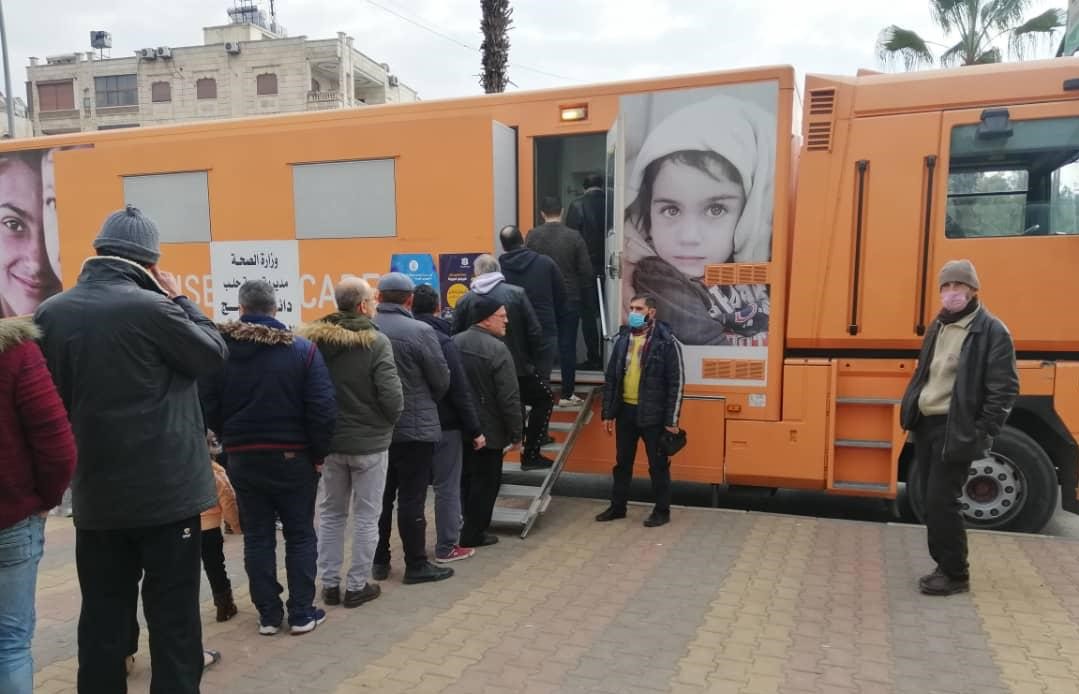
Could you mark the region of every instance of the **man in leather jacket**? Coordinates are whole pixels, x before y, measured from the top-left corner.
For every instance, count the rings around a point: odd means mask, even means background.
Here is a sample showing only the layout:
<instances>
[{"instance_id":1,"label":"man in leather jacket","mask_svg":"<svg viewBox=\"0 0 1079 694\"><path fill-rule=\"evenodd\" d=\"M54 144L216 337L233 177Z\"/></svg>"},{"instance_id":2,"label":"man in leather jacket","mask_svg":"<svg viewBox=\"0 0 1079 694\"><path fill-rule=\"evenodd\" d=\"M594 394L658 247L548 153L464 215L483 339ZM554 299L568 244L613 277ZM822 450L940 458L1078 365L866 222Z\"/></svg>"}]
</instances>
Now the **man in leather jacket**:
<instances>
[{"instance_id":1,"label":"man in leather jacket","mask_svg":"<svg viewBox=\"0 0 1079 694\"><path fill-rule=\"evenodd\" d=\"M999 434L1009 415L1019 389L1014 347L1006 326L981 305L978 299L980 284L973 264L968 259L946 262L939 276L942 310L925 337L917 368L903 398L901 416L903 428L914 433L918 467L927 479L912 482L926 485L925 501L929 551L938 568L918 582L921 591L928 595L947 595L969 591L969 572L966 537L959 499L971 463L989 455L993 438Z\"/></svg>"}]
</instances>

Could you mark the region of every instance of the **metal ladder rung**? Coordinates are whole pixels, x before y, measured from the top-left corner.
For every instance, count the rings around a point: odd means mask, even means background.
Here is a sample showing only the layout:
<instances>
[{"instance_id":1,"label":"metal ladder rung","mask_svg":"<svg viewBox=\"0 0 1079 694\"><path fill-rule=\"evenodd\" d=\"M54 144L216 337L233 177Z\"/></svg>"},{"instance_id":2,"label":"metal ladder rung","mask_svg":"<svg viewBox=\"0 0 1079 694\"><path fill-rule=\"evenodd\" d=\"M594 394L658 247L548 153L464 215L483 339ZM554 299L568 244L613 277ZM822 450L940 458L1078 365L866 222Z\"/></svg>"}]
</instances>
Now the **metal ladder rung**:
<instances>
[{"instance_id":1,"label":"metal ladder rung","mask_svg":"<svg viewBox=\"0 0 1079 694\"><path fill-rule=\"evenodd\" d=\"M508 497L536 498L543 489L539 486L508 484L501 484L499 491L499 496Z\"/></svg>"},{"instance_id":2,"label":"metal ladder rung","mask_svg":"<svg viewBox=\"0 0 1079 694\"><path fill-rule=\"evenodd\" d=\"M835 447L852 448L887 449L892 449L892 443L888 441L866 440L844 439L835 440Z\"/></svg>"},{"instance_id":3,"label":"metal ladder rung","mask_svg":"<svg viewBox=\"0 0 1079 694\"><path fill-rule=\"evenodd\" d=\"M527 521L529 514L529 509L524 509L501 507L496 506L493 510L492 515L492 522L508 524L523 524Z\"/></svg>"},{"instance_id":4,"label":"metal ladder rung","mask_svg":"<svg viewBox=\"0 0 1079 694\"><path fill-rule=\"evenodd\" d=\"M573 422L550 421L548 425L549 430L567 432L572 431L574 424Z\"/></svg>"}]
</instances>

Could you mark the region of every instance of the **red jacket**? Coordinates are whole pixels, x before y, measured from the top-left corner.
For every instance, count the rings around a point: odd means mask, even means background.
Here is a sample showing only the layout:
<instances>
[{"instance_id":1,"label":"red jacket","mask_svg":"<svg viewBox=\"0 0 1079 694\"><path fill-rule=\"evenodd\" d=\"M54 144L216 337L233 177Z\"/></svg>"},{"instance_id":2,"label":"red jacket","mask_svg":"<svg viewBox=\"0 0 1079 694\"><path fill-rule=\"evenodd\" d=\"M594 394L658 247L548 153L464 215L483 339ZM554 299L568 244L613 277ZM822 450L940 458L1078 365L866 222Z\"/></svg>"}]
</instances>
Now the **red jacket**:
<instances>
[{"instance_id":1,"label":"red jacket","mask_svg":"<svg viewBox=\"0 0 1079 694\"><path fill-rule=\"evenodd\" d=\"M24 318L0 319L0 401L6 404L0 408L0 529L9 528L34 513L50 509L59 504L75 469L76 455L74 439L64 407L36 342L38 332L31 320Z\"/></svg>"}]
</instances>

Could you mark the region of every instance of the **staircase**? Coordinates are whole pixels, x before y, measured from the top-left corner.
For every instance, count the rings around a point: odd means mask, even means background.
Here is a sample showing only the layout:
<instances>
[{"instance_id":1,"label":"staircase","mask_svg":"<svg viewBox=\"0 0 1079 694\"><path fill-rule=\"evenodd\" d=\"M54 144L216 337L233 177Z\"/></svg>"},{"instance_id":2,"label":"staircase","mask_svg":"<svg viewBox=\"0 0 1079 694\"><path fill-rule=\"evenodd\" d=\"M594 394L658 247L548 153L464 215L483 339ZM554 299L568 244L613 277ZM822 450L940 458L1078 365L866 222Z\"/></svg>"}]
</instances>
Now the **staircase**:
<instances>
[{"instance_id":1,"label":"staircase","mask_svg":"<svg viewBox=\"0 0 1079 694\"><path fill-rule=\"evenodd\" d=\"M549 426L550 435L557 441L542 448L542 452L555 458L553 465L548 469L522 473L535 479L539 484L501 484L491 523L518 526L521 530L520 537L525 539L540 514L544 512L549 504L552 490L568 459L579 434L591 419L593 405L603 387L596 387L588 391L580 407L565 408L555 406ZM503 464L503 472L520 472L519 451L508 455Z\"/></svg>"}]
</instances>

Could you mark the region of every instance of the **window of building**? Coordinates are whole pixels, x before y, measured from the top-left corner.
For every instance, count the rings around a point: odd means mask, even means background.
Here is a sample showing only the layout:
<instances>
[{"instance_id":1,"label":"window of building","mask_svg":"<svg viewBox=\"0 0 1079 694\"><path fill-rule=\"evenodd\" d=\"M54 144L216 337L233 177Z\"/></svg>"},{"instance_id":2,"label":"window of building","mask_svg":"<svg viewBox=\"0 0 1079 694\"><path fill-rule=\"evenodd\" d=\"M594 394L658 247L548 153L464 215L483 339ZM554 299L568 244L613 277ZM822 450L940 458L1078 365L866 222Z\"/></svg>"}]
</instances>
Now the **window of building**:
<instances>
[{"instance_id":1,"label":"window of building","mask_svg":"<svg viewBox=\"0 0 1079 694\"><path fill-rule=\"evenodd\" d=\"M211 240L207 171L190 172L127 176L123 177L124 200L140 209L157 224L162 243L206 242Z\"/></svg>"},{"instance_id":2,"label":"window of building","mask_svg":"<svg viewBox=\"0 0 1079 694\"><path fill-rule=\"evenodd\" d=\"M395 163L394 159L379 159L296 165L292 166L294 189L295 232L298 239L334 238L396 237Z\"/></svg>"},{"instance_id":3,"label":"window of building","mask_svg":"<svg viewBox=\"0 0 1079 694\"><path fill-rule=\"evenodd\" d=\"M41 112L69 110L75 109L73 82L70 80L59 82L38 83L38 107Z\"/></svg>"},{"instance_id":4,"label":"window of building","mask_svg":"<svg viewBox=\"0 0 1079 694\"><path fill-rule=\"evenodd\" d=\"M196 80L196 99L217 99L217 90L216 79L207 77Z\"/></svg>"},{"instance_id":5,"label":"window of building","mask_svg":"<svg viewBox=\"0 0 1079 694\"><path fill-rule=\"evenodd\" d=\"M274 95L278 94L277 76L273 73L264 73L257 76L257 95Z\"/></svg>"},{"instance_id":6,"label":"window of building","mask_svg":"<svg viewBox=\"0 0 1079 694\"><path fill-rule=\"evenodd\" d=\"M171 101L171 86L170 82L160 81L152 83L151 88L151 101L157 103Z\"/></svg>"},{"instance_id":7,"label":"window of building","mask_svg":"<svg viewBox=\"0 0 1079 694\"><path fill-rule=\"evenodd\" d=\"M127 75L118 75L95 78L96 104L98 108L118 106L132 106L138 104L137 76L133 74Z\"/></svg>"},{"instance_id":8,"label":"window of building","mask_svg":"<svg viewBox=\"0 0 1079 694\"><path fill-rule=\"evenodd\" d=\"M952 130L945 233L948 238L1066 235L1079 235L1079 117L1007 122L991 127L988 123L958 126Z\"/></svg>"}]
</instances>

